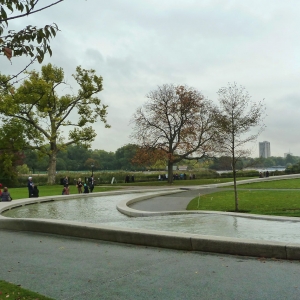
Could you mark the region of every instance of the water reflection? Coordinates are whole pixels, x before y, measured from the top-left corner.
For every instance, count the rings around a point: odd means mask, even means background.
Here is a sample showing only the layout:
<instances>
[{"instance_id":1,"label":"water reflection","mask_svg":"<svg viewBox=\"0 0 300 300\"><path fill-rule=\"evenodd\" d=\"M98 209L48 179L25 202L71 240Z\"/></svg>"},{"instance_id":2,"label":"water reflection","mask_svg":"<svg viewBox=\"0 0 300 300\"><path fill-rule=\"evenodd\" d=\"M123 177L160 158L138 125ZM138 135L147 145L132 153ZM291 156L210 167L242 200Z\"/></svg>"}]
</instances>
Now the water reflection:
<instances>
[{"instance_id":1,"label":"water reflection","mask_svg":"<svg viewBox=\"0 0 300 300\"><path fill-rule=\"evenodd\" d=\"M300 222L286 222L252 219L214 214L210 215L206 214L177 215L169 216L147 217L130 218L120 213L116 208L116 204L123 200L128 200L138 196L135 194L125 194L110 196L81 198L69 200L56 201L19 207L15 209L4 212L3 215L7 217L20 218L39 218L69 220L92 223L103 224L125 228L147 229L189 233L205 235L223 236L250 239L290 242L300 242ZM152 192L138 194L141 196L156 194Z\"/></svg>"}]
</instances>

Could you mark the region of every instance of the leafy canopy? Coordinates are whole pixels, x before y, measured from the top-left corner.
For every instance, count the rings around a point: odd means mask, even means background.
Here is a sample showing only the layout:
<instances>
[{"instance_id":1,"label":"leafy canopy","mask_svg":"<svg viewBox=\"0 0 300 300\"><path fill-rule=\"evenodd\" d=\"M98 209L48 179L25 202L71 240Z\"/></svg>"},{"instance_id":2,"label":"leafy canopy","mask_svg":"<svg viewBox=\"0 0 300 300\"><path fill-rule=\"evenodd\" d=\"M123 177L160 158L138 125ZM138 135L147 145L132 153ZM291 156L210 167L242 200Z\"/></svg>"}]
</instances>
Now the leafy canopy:
<instances>
[{"instance_id":1,"label":"leafy canopy","mask_svg":"<svg viewBox=\"0 0 300 300\"><path fill-rule=\"evenodd\" d=\"M38 8L40 1L38 0L0 0L0 46L2 51L2 55L4 55L9 59L25 55L31 57L31 62L22 70L12 78L17 76L36 60L40 63L42 63L47 52L52 56L52 51L50 45L50 39L56 36L57 31L59 30L57 24L48 24L41 28L33 25L29 25L19 30L9 30L10 22L20 18L27 17L32 14L34 14L51 7L63 1L63 0L56 1L46 6ZM11 78L7 79L11 81Z\"/></svg>"}]
</instances>

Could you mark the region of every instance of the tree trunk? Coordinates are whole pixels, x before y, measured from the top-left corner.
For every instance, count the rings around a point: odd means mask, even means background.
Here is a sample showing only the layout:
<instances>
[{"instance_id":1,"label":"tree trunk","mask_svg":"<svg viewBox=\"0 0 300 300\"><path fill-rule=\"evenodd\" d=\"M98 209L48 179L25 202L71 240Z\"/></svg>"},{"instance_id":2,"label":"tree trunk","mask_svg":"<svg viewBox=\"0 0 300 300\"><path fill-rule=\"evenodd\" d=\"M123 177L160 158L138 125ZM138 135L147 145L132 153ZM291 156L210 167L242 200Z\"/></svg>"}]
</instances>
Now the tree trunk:
<instances>
[{"instance_id":1,"label":"tree trunk","mask_svg":"<svg viewBox=\"0 0 300 300\"><path fill-rule=\"evenodd\" d=\"M173 181L173 162L169 161L168 162L168 182L170 185Z\"/></svg>"},{"instance_id":2,"label":"tree trunk","mask_svg":"<svg viewBox=\"0 0 300 300\"><path fill-rule=\"evenodd\" d=\"M239 211L238 198L237 188L236 179L236 170L234 165L233 170L233 174L234 186L235 202L235 212L238 212Z\"/></svg>"},{"instance_id":3,"label":"tree trunk","mask_svg":"<svg viewBox=\"0 0 300 300\"><path fill-rule=\"evenodd\" d=\"M48 176L48 184L55 184L56 169L57 157L57 153L56 151L52 151L50 156L49 159Z\"/></svg>"}]
</instances>

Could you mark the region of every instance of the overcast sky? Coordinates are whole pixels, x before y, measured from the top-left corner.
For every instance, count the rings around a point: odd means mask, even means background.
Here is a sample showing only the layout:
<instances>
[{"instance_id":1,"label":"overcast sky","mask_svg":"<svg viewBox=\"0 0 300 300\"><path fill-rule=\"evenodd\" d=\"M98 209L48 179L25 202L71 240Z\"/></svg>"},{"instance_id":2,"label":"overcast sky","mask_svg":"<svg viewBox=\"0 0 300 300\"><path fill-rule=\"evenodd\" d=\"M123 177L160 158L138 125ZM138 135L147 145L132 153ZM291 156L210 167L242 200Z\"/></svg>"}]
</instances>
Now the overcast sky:
<instances>
[{"instance_id":1,"label":"overcast sky","mask_svg":"<svg viewBox=\"0 0 300 300\"><path fill-rule=\"evenodd\" d=\"M92 148L113 151L130 142L129 136L131 131L129 122L136 109L145 103L145 95L159 85L172 83L189 85L199 90L208 98L217 103L217 91L229 82L244 86L254 101L265 99L267 114L265 121L266 129L259 137L253 148L252 156L258 157L258 142L265 141L271 142L271 156L282 156L287 152L300 156L299 130L300 124L300 71L299 66L300 46L299 30L300 26L300 2L295 0L278 1L262 0L119 0L65 0L64 2L37 14L10 23L10 29L19 29L23 25L41 25L57 23L61 31L51 43L53 54L51 58L47 57L44 62L50 62L64 69L66 77L71 84L76 66L80 65L85 69L93 68L102 76L104 89L99 95L104 104L108 104L108 122L112 127L106 130L100 122L95 127L98 134ZM13 66L2 56L1 61L1 72L6 73L13 72L23 60L13 59ZM34 68L40 71L40 65L35 63ZM51 3L51 0L42 0L43 4Z\"/></svg>"}]
</instances>

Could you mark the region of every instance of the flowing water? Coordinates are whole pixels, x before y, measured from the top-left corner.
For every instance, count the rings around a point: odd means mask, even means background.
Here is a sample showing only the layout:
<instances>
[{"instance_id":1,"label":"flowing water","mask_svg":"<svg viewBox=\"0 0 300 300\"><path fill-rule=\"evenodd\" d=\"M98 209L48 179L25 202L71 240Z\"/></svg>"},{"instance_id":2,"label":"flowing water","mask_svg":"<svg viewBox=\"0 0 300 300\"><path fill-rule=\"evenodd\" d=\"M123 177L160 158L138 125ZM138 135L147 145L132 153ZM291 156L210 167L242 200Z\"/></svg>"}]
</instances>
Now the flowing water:
<instances>
[{"instance_id":1,"label":"flowing water","mask_svg":"<svg viewBox=\"0 0 300 300\"><path fill-rule=\"evenodd\" d=\"M300 222L284 221L274 221L253 219L215 214L190 214L166 216L146 217L139 217L135 218L126 216L120 213L116 208L117 203L123 200L129 200L137 196L137 194L124 194L122 195L115 195L64 200L23 206L4 212L3 216L14 218L38 218L68 220L109 225L124 228L158 230L189 233L207 235L274 241L291 242L300 243ZM156 194L150 192L145 193L140 193L137 197Z\"/></svg>"}]
</instances>

